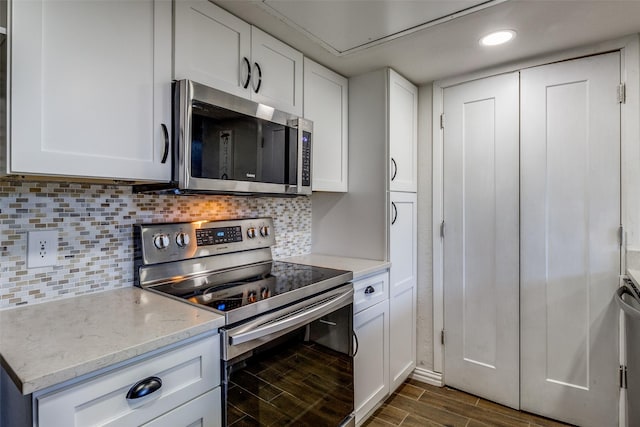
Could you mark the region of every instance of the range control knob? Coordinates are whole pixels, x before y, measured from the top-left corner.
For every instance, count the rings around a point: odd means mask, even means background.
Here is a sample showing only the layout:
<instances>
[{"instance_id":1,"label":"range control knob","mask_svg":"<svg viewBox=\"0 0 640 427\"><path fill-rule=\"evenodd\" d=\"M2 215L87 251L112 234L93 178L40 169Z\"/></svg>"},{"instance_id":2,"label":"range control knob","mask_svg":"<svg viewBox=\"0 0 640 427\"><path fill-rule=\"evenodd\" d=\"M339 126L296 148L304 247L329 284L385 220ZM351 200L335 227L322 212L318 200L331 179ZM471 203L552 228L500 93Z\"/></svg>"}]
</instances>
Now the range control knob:
<instances>
[{"instance_id":1,"label":"range control knob","mask_svg":"<svg viewBox=\"0 0 640 427\"><path fill-rule=\"evenodd\" d=\"M176 235L176 244L180 247L184 247L189 245L190 239L189 235L187 233L181 232Z\"/></svg>"},{"instance_id":2,"label":"range control knob","mask_svg":"<svg viewBox=\"0 0 640 427\"><path fill-rule=\"evenodd\" d=\"M170 240L168 236L164 234L160 234L155 236L153 240L154 244L157 249L163 249L168 247L170 243Z\"/></svg>"},{"instance_id":3,"label":"range control knob","mask_svg":"<svg viewBox=\"0 0 640 427\"><path fill-rule=\"evenodd\" d=\"M260 228L260 234L264 237L268 237L270 234L270 230L269 226L265 225L261 227Z\"/></svg>"},{"instance_id":4,"label":"range control knob","mask_svg":"<svg viewBox=\"0 0 640 427\"><path fill-rule=\"evenodd\" d=\"M256 231L255 227L251 227L247 229L247 234L248 238L252 239L256 237L257 234Z\"/></svg>"}]
</instances>

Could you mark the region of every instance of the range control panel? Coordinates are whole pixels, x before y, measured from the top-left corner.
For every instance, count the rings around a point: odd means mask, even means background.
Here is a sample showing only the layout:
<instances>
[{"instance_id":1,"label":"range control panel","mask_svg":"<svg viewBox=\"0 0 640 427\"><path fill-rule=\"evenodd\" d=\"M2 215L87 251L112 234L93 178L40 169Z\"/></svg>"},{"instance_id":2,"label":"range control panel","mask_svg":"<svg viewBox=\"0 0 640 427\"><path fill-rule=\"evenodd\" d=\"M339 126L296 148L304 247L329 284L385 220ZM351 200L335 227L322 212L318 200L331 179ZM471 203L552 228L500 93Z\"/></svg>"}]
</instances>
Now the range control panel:
<instances>
[{"instance_id":1,"label":"range control panel","mask_svg":"<svg viewBox=\"0 0 640 427\"><path fill-rule=\"evenodd\" d=\"M268 217L258 218L218 221L198 221L183 223L144 224L136 226L140 237L142 257L145 265L190 259L206 256L269 247L275 245L275 236L273 232L273 219Z\"/></svg>"},{"instance_id":2,"label":"range control panel","mask_svg":"<svg viewBox=\"0 0 640 427\"><path fill-rule=\"evenodd\" d=\"M233 226L229 227L221 227L197 229L195 231L197 246L203 246L237 242L241 242L243 239L241 226Z\"/></svg>"}]
</instances>

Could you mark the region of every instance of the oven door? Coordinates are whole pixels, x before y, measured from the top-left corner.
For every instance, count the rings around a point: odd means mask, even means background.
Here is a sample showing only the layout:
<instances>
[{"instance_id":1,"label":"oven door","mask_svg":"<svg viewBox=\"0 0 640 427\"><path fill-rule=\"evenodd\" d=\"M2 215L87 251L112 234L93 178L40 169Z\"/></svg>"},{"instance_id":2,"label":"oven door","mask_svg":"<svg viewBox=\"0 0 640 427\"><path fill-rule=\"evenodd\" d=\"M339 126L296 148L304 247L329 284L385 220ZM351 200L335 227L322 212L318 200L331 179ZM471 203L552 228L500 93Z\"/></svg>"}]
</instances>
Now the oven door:
<instances>
[{"instance_id":1,"label":"oven door","mask_svg":"<svg viewBox=\"0 0 640 427\"><path fill-rule=\"evenodd\" d=\"M355 426L354 416L353 363L354 351L352 285L348 285L242 325L222 330L224 362L223 403L224 425L297 426Z\"/></svg>"}]
</instances>

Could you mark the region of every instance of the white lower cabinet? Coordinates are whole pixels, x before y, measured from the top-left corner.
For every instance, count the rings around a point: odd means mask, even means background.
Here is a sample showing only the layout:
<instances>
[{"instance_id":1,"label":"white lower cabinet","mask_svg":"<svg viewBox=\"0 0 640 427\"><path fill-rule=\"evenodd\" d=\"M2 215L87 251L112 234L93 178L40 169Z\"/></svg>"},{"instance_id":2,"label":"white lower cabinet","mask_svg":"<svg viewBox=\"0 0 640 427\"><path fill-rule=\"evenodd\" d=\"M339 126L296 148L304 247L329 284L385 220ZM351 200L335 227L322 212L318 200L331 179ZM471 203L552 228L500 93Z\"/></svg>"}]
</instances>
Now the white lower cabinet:
<instances>
[{"instance_id":1,"label":"white lower cabinet","mask_svg":"<svg viewBox=\"0 0 640 427\"><path fill-rule=\"evenodd\" d=\"M150 422L143 425L145 427L221 427L222 423L220 412L221 404L221 391L219 386L217 388L157 418Z\"/></svg>"},{"instance_id":2,"label":"white lower cabinet","mask_svg":"<svg viewBox=\"0 0 640 427\"><path fill-rule=\"evenodd\" d=\"M385 272L354 282L354 331L358 341L357 352L354 358L354 384L356 423L363 422L376 406L386 398L390 391L389 383L389 327L388 272Z\"/></svg>"},{"instance_id":3,"label":"white lower cabinet","mask_svg":"<svg viewBox=\"0 0 640 427\"><path fill-rule=\"evenodd\" d=\"M35 424L39 427L135 426L199 426L216 427L221 425L220 384L220 346L219 335L213 335L187 344L68 386L34 394L34 413L38 416ZM127 398L128 393L142 380L152 384L154 376L161 380L161 386L155 390L137 398Z\"/></svg>"}]
</instances>

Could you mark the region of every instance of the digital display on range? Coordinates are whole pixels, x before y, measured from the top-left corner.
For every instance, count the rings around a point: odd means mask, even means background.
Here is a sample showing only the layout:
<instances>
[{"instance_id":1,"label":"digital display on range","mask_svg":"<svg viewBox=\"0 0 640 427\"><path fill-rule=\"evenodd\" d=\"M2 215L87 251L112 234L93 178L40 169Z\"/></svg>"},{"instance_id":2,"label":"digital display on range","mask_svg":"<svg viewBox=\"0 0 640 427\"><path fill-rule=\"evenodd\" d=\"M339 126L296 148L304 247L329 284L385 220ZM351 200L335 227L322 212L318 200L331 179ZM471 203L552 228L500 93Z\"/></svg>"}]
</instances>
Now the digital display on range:
<instances>
[{"instance_id":1,"label":"digital display on range","mask_svg":"<svg viewBox=\"0 0 640 427\"><path fill-rule=\"evenodd\" d=\"M195 230L197 246L203 246L220 244L238 242L242 242L242 232L240 226L231 226L233 227L210 228Z\"/></svg>"}]
</instances>

